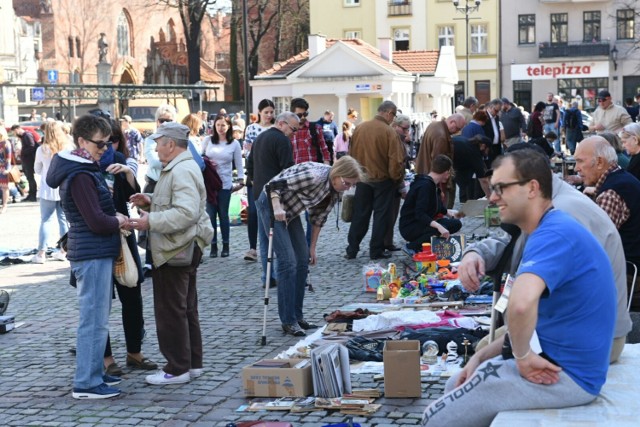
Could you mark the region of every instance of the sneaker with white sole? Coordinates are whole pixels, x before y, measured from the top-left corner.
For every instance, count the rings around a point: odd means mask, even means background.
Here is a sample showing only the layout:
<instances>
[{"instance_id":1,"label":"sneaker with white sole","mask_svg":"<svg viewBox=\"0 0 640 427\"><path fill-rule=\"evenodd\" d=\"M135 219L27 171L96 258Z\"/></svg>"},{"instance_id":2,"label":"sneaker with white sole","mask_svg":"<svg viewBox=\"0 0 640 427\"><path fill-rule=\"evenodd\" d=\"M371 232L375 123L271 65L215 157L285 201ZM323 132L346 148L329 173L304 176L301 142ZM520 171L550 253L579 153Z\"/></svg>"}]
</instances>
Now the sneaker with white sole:
<instances>
[{"instance_id":1,"label":"sneaker with white sole","mask_svg":"<svg viewBox=\"0 0 640 427\"><path fill-rule=\"evenodd\" d=\"M251 249L247 251L244 256L244 260L254 262L258 260L257 252L256 249Z\"/></svg>"},{"instance_id":2,"label":"sneaker with white sole","mask_svg":"<svg viewBox=\"0 0 640 427\"><path fill-rule=\"evenodd\" d=\"M67 261L66 253L64 253L60 251L54 251L51 255L52 258L59 261Z\"/></svg>"},{"instance_id":3,"label":"sneaker with white sole","mask_svg":"<svg viewBox=\"0 0 640 427\"><path fill-rule=\"evenodd\" d=\"M153 385L178 384L186 383L190 381L190 372L175 376L167 373L160 369L156 374L148 375L145 379L146 382Z\"/></svg>"},{"instance_id":4,"label":"sneaker with white sole","mask_svg":"<svg viewBox=\"0 0 640 427\"><path fill-rule=\"evenodd\" d=\"M123 380L119 377L106 374L102 376L102 378L104 383L109 386L113 386L119 384Z\"/></svg>"},{"instance_id":5,"label":"sneaker with white sole","mask_svg":"<svg viewBox=\"0 0 640 427\"><path fill-rule=\"evenodd\" d=\"M44 264L46 261L46 255L44 256L40 256L37 254L31 258L31 263L38 264Z\"/></svg>"},{"instance_id":6,"label":"sneaker with white sole","mask_svg":"<svg viewBox=\"0 0 640 427\"><path fill-rule=\"evenodd\" d=\"M203 368L193 368L195 369L190 369L189 372L191 378L197 378L201 376L204 372Z\"/></svg>"},{"instance_id":7,"label":"sneaker with white sole","mask_svg":"<svg viewBox=\"0 0 640 427\"><path fill-rule=\"evenodd\" d=\"M86 389L74 388L72 393L72 397L76 399L104 399L113 397L117 396L121 394L121 390L113 387L111 387L104 383L90 389Z\"/></svg>"}]
</instances>

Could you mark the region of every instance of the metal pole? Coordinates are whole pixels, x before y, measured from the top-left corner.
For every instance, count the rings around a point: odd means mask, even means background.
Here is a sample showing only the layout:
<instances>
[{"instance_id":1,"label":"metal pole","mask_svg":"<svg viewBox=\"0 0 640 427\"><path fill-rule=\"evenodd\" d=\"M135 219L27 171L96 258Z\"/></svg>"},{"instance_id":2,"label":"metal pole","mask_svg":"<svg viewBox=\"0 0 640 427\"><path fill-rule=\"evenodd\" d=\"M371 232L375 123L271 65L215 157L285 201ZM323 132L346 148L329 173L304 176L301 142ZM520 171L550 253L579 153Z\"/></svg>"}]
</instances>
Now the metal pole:
<instances>
[{"instance_id":1,"label":"metal pole","mask_svg":"<svg viewBox=\"0 0 640 427\"><path fill-rule=\"evenodd\" d=\"M465 16L466 30L466 85L465 83L466 89L466 97L468 97L470 92L469 87L469 13L470 13L468 4L468 0L466 0Z\"/></svg>"},{"instance_id":2,"label":"metal pole","mask_svg":"<svg viewBox=\"0 0 640 427\"><path fill-rule=\"evenodd\" d=\"M248 48L248 15L247 0L242 0L243 10L243 45L244 67L244 108L245 113L248 117L251 112L250 94L250 90L249 81L252 76L250 76L249 59Z\"/></svg>"}]
</instances>

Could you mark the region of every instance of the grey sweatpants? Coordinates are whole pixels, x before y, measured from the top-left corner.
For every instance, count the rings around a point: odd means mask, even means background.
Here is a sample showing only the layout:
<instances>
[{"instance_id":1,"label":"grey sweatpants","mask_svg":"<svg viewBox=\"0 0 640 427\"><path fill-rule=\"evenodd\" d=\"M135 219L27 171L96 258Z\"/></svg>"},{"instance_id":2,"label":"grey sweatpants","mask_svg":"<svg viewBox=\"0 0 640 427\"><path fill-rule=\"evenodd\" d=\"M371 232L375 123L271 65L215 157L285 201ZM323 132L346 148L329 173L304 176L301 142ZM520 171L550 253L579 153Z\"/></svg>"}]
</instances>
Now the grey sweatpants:
<instances>
[{"instance_id":1,"label":"grey sweatpants","mask_svg":"<svg viewBox=\"0 0 640 427\"><path fill-rule=\"evenodd\" d=\"M561 370L559 382L552 385L541 385L530 382L520 376L514 359L505 360L498 356L482 363L471 378L460 387L454 388L458 375L451 376L445 387L445 395L429 405L423 415L422 426L449 426L462 427L467 426L474 427L489 426L497 414L502 411L513 410L553 408L560 408L583 405L595 400L596 396L587 393Z\"/></svg>"}]
</instances>

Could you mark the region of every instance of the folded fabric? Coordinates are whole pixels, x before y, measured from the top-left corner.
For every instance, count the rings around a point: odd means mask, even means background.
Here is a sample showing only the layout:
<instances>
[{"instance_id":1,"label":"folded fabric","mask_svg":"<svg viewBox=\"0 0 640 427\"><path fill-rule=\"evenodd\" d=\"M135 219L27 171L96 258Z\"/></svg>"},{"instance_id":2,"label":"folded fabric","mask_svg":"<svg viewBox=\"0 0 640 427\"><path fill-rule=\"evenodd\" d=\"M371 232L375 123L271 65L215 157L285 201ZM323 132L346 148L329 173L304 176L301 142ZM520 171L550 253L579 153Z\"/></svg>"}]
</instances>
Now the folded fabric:
<instances>
[{"instance_id":1,"label":"folded fabric","mask_svg":"<svg viewBox=\"0 0 640 427\"><path fill-rule=\"evenodd\" d=\"M433 312L425 310L419 311L395 311L385 312L375 315L371 315L364 319L357 319L353 321L353 331L357 332L362 331L371 331L396 327L404 325L415 325L439 322L440 318Z\"/></svg>"}]
</instances>

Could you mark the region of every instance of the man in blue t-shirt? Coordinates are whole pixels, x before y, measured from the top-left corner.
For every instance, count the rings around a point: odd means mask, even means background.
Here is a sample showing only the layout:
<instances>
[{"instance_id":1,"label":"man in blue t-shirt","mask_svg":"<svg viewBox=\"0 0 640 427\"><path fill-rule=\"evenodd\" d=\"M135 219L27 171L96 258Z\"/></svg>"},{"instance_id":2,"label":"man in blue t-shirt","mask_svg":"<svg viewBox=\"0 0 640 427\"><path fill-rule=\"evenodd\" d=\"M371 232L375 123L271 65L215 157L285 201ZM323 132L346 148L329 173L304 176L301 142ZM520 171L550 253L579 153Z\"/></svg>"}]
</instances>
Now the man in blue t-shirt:
<instances>
[{"instance_id":1,"label":"man in blue t-shirt","mask_svg":"<svg viewBox=\"0 0 640 427\"><path fill-rule=\"evenodd\" d=\"M605 252L592 235L581 225L565 213L552 208L552 177L548 162L544 155L527 150L518 150L494 161L490 200L499 206L501 222L515 225L529 235L518 272L509 297L507 315L508 335L497 339L474 355L460 373L453 376L447 383L444 396L431 404L424 412L422 425L448 425L465 426L488 425L499 412L510 410L561 408L586 404L595 399L606 379L616 314L616 294L613 272ZM568 267L562 260L572 259L578 252L589 258Z\"/></svg>"}]
</instances>

